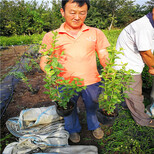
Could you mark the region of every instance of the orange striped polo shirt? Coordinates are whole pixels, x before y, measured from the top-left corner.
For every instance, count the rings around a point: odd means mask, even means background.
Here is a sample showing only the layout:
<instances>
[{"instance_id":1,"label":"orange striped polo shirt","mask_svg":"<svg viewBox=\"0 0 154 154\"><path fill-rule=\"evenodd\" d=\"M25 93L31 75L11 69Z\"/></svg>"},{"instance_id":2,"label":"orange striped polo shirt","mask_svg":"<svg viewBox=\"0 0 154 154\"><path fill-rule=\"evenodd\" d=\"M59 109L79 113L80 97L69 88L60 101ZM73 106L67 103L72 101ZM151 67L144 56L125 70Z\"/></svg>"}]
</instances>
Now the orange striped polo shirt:
<instances>
[{"instance_id":1,"label":"orange striped polo shirt","mask_svg":"<svg viewBox=\"0 0 154 154\"><path fill-rule=\"evenodd\" d=\"M82 27L75 38L64 29L65 22L56 31L58 31L57 44L61 46L62 46L64 53L63 59L61 59L61 62L66 71L63 75L64 78L68 78L72 76L74 76L84 80L84 85L90 85L98 82L101 80L97 69L96 56L96 52L98 52L103 49L107 48L110 45L106 37L102 31L96 28L86 26L84 23ZM46 44L47 46L46 50L51 48L52 36L53 36L52 32L47 32L49 33L46 33L42 41L42 44ZM43 50L39 51L42 52L42 51Z\"/></svg>"}]
</instances>

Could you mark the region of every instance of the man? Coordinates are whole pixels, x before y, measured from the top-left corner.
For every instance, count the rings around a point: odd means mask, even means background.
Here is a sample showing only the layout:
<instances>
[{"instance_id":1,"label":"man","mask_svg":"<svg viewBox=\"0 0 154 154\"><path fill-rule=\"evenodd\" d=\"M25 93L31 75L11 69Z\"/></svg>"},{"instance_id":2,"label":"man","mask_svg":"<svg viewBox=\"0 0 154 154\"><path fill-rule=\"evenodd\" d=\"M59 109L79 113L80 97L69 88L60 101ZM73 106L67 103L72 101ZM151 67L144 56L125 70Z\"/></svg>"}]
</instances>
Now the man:
<instances>
[{"instance_id":1,"label":"man","mask_svg":"<svg viewBox=\"0 0 154 154\"><path fill-rule=\"evenodd\" d=\"M152 53L154 49L154 9L153 7L152 13L149 13L141 18L133 22L123 29L123 30L119 36L117 41L116 48L118 50L122 49L121 51L125 54L123 55L119 55L120 59L117 59L116 62L117 64L124 63L128 63L128 64L125 69L132 69L136 72L132 75L135 82L134 82L129 86L134 89L132 90L134 91L128 92L128 94L129 98L125 99L126 103L131 113L132 116L138 125L145 126L154 127L154 120L150 119L150 118L145 112L144 113L145 109L143 102L144 99L142 93L142 79L141 74L143 70L144 66L144 62L149 68L149 73L154 76L154 56ZM120 69L117 65L116 69Z\"/></svg>"},{"instance_id":2,"label":"man","mask_svg":"<svg viewBox=\"0 0 154 154\"><path fill-rule=\"evenodd\" d=\"M62 7L60 11L62 15L65 19L65 23L62 24L59 29L55 30L58 32L58 40L57 44L63 47L65 59L62 63L63 67L67 70L63 77L67 77L74 76L84 80L84 84L88 87L77 95L73 97L76 103L80 95L82 96L86 109L88 130L92 131L94 137L98 139L102 138L104 134L101 128L96 115L96 111L99 107L98 102L98 96L100 93L100 81L99 74L97 70L96 55L96 50L100 60L100 62L105 68L108 56L108 53L106 48L110 45L107 39L102 31L98 29L86 26L84 22L86 18L90 4L89 0L62 0ZM80 137L79 133L81 130L81 125L80 125L77 113L77 106L70 116L64 117L65 123L65 128L70 134L70 140L75 143L80 142ZM47 49L51 49L51 39L52 33L50 32L44 36L42 43L47 45ZM40 66L43 71L46 64L46 57L41 57Z\"/></svg>"}]
</instances>

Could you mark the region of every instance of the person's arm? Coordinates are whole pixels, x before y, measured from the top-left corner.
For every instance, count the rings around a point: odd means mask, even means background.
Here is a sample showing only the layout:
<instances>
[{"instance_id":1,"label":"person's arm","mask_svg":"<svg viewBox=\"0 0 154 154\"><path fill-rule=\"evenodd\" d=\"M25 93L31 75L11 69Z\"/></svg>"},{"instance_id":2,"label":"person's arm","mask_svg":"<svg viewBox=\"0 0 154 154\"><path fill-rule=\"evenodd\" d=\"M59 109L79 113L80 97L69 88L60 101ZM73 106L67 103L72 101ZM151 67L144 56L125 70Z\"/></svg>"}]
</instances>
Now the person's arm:
<instances>
[{"instance_id":1,"label":"person's arm","mask_svg":"<svg viewBox=\"0 0 154 154\"><path fill-rule=\"evenodd\" d=\"M42 45L40 47L39 53L42 54L44 54L42 53L48 50L53 46L51 46L52 36L52 32L48 32L50 33L46 33L44 37L43 36ZM48 60L48 58L47 60L48 56L42 56L40 59L40 66L41 70L45 72L45 67Z\"/></svg>"},{"instance_id":2,"label":"person's arm","mask_svg":"<svg viewBox=\"0 0 154 154\"><path fill-rule=\"evenodd\" d=\"M148 50L146 51L140 51L140 55L141 55L143 60L145 63L149 68L149 73L153 75L154 75L154 56L151 51L152 50Z\"/></svg>"},{"instance_id":3,"label":"person's arm","mask_svg":"<svg viewBox=\"0 0 154 154\"><path fill-rule=\"evenodd\" d=\"M103 49L97 52L98 54L99 59L101 64L105 69L106 65L107 61L108 63L109 55L107 49Z\"/></svg>"},{"instance_id":4,"label":"person's arm","mask_svg":"<svg viewBox=\"0 0 154 154\"><path fill-rule=\"evenodd\" d=\"M40 66L41 70L45 72L45 68L47 61L47 56L42 56L40 60Z\"/></svg>"}]
</instances>

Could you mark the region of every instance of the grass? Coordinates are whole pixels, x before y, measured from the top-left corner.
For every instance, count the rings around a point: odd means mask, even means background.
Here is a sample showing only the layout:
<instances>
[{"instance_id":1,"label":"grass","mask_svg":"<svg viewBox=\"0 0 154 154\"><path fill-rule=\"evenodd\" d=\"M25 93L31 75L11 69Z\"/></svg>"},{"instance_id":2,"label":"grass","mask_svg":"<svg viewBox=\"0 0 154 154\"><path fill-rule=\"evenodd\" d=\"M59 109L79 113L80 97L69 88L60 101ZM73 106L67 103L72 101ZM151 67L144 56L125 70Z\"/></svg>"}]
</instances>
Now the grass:
<instances>
[{"instance_id":1,"label":"grass","mask_svg":"<svg viewBox=\"0 0 154 154\"><path fill-rule=\"evenodd\" d=\"M102 154L107 154L116 152L120 153L139 154L150 154L154 153L154 137L153 139L154 130L153 128L140 126L136 124L134 120L133 120L129 110L121 110L118 116L114 122L113 126L110 128L112 131L110 135L105 135L104 137L104 141L102 142L97 143L104 146L104 147L102 150Z\"/></svg>"},{"instance_id":2,"label":"grass","mask_svg":"<svg viewBox=\"0 0 154 154\"><path fill-rule=\"evenodd\" d=\"M116 45L117 39L119 35L122 30L123 29L118 29L114 30L109 30L111 31L107 30L103 30L103 31L107 38L112 47L115 47Z\"/></svg>"},{"instance_id":3,"label":"grass","mask_svg":"<svg viewBox=\"0 0 154 154\"><path fill-rule=\"evenodd\" d=\"M2 141L4 143L5 141L5 145L8 145L9 141L9 140L12 136L12 134L7 134L5 137L0 139L0 152L2 149Z\"/></svg>"},{"instance_id":4,"label":"grass","mask_svg":"<svg viewBox=\"0 0 154 154\"><path fill-rule=\"evenodd\" d=\"M23 35L18 36L18 35L8 37L4 36L0 36L0 46L4 46L5 48L5 46L16 45L26 45L38 43L41 41L45 33L44 31L42 34L25 35ZM103 30L104 34L106 35L109 41L112 46L115 46L116 42L116 38L118 38L119 33L120 35L121 29L118 29L116 30L107 31L109 30Z\"/></svg>"},{"instance_id":5,"label":"grass","mask_svg":"<svg viewBox=\"0 0 154 154\"><path fill-rule=\"evenodd\" d=\"M8 37L2 36L0 36L0 46L6 47L4 46L19 45L23 45L36 44L40 43L40 42L42 39L45 33L44 31L42 34L25 35L18 36L18 35Z\"/></svg>"}]
</instances>

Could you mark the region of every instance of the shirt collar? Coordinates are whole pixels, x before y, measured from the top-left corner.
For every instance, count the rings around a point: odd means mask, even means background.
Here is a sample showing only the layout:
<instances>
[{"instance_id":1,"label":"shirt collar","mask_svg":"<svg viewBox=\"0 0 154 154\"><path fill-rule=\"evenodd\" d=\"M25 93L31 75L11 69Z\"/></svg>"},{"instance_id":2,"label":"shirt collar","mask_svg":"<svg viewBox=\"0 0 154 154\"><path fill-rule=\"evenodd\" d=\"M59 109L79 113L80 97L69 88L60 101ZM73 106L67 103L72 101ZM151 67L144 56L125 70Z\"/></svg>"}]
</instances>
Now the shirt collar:
<instances>
[{"instance_id":1,"label":"shirt collar","mask_svg":"<svg viewBox=\"0 0 154 154\"><path fill-rule=\"evenodd\" d=\"M154 27L154 22L152 17L152 13L149 13L146 15L153 27Z\"/></svg>"},{"instance_id":2,"label":"shirt collar","mask_svg":"<svg viewBox=\"0 0 154 154\"><path fill-rule=\"evenodd\" d=\"M67 32L64 27L66 23L65 21L60 27L59 29L59 33L67 33ZM84 24L83 24L80 30L80 32L85 32L83 31L89 30L89 27Z\"/></svg>"}]
</instances>

